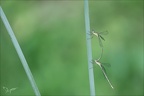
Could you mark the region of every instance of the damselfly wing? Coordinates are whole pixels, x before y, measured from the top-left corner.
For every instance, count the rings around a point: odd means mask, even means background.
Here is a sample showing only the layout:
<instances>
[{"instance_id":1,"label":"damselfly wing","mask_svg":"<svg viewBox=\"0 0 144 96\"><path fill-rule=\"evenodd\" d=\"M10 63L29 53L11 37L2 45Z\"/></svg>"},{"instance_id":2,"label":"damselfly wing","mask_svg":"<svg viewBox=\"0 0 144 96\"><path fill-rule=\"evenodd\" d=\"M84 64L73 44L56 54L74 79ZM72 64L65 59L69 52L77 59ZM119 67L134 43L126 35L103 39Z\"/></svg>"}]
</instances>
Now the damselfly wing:
<instances>
[{"instance_id":1,"label":"damselfly wing","mask_svg":"<svg viewBox=\"0 0 144 96\"><path fill-rule=\"evenodd\" d=\"M106 31L100 32L97 34L103 35L107 35L108 33L107 29Z\"/></svg>"}]
</instances>

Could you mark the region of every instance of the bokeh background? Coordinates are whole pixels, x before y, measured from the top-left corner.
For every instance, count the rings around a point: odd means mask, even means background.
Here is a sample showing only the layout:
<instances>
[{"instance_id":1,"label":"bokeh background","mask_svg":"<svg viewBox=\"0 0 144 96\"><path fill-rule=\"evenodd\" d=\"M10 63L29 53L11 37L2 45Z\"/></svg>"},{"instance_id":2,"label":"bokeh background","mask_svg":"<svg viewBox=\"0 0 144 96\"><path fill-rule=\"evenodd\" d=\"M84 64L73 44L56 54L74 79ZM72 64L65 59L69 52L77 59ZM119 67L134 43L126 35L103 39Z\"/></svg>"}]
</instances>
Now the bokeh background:
<instances>
[{"instance_id":1,"label":"bokeh background","mask_svg":"<svg viewBox=\"0 0 144 96\"><path fill-rule=\"evenodd\" d=\"M23 0L1 0L0 4L4 11L16 36L19 43L26 58L35 80L42 96L51 96L55 95L68 96L87 96L90 94L88 73L86 41L85 32L84 9L84 2L81 0L77 1L67 0L60 1L40 0L29 0L31 1ZM106 68L109 78L113 85L115 89L113 90L105 79L100 69L97 65L94 65L94 70L96 93L99 96L131 96L129 95L138 96L143 96L143 80L144 82L143 73L143 52L144 12L144 4L143 0L90 0L89 5L91 30L93 28L99 32L103 31L108 30L109 34L103 37L107 40L103 41L104 49L104 53L101 62L106 62L111 64L111 68ZM0 91L0 95L19 96L23 95L30 96L34 96L34 93L18 56L16 52L6 29L1 19L0 20ZM97 38L92 38L92 49L93 59L96 59L100 56L101 52ZM4 91L3 86L10 88L18 88L10 94Z\"/></svg>"}]
</instances>

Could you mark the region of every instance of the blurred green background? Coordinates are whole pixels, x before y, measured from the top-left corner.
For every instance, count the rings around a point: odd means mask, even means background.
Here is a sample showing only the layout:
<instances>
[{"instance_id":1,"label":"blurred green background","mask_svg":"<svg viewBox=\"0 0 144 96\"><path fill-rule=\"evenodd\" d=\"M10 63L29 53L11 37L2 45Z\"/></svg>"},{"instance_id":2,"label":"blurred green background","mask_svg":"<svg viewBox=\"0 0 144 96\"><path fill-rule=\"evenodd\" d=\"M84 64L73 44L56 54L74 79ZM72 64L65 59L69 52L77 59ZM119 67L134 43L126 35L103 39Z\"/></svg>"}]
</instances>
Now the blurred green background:
<instances>
[{"instance_id":1,"label":"blurred green background","mask_svg":"<svg viewBox=\"0 0 144 96\"><path fill-rule=\"evenodd\" d=\"M85 32L84 9L84 3L82 0L78 1L66 0L68 1L56 1L42 0L30 1L20 0L22 1L14 0L1 0L1 6L6 15L15 34L25 56L32 72L39 89L42 96L50 96L54 95L69 96L67 95L76 96L87 96L90 94L88 73L86 41ZM103 37L107 40L103 42L104 48L104 55L100 62L106 62L111 64L111 68L106 68L107 70L108 76L113 85L115 89L113 90L105 79L100 69L97 65L94 65L94 70L96 93L99 96L131 96L129 95L138 96L142 96L143 94L143 50L144 12L143 8L144 8L143 0L133 0L129 1L121 0L123 1L115 0L99 0L91 1L89 3L90 19L91 29L93 28L97 31L103 31L108 30L109 34ZM34 93L24 70L17 54L12 43L7 31L1 19L0 20L0 89L1 89L0 93L2 96L7 95L12 96L19 95L33 96ZM97 59L101 53L97 38L93 38L92 41L93 58ZM2 87L4 86L10 88L17 87L17 89L10 94L6 94Z\"/></svg>"}]
</instances>

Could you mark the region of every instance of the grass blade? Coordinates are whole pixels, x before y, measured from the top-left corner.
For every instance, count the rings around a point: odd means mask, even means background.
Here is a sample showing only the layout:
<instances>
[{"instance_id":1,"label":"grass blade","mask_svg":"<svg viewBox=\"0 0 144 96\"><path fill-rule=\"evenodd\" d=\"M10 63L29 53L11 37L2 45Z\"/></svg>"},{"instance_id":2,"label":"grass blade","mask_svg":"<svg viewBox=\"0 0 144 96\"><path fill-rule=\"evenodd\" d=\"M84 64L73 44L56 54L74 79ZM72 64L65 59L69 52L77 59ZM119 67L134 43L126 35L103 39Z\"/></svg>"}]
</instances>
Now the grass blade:
<instances>
[{"instance_id":1,"label":"grass blade","mask_svg":"<svg viewBox=\"0 0 144 96\"><path fill-rule=\"evenodd\" d=\"M27 62L20 47L18 42L10 25L0 5L0 16L8 32L8 34L9 34L13 44L19 57L21 61L25 71L27 75L32 87L34 91L36 96L41 96L37 86L34 79L32 74L30 70Z\"/></svg>"},{"instance_id":2,"label":"grass blade","mask_svg":"<svg viewBox=\"0 0 144 96\"><path fill-rule=\"evenodd\" d=\"M91 38L89 34L91 34L90 31L90 26L89 15L88 0L84 0L84 7L85 21L86 35L87 50L88 60L88 65L89 77L90 91L90 96L95 96L95 88L94 79L93 66L92 61L91 63L92 57L92 52L91 43L91 39L87 39L90 38Z\"/></svg>"}]
</instances>

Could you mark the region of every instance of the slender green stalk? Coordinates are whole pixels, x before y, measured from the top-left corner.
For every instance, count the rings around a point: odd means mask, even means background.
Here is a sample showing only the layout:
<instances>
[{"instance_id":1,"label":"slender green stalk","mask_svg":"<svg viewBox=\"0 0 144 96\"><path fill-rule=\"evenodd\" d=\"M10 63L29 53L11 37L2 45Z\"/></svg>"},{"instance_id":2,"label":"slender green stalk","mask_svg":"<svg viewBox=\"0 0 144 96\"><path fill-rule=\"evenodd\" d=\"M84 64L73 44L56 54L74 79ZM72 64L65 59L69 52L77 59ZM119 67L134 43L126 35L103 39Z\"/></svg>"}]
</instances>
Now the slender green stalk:
<instances>
[{"instance_id":1,"label":"slender green stalk","mask_svg":"<svg viewBox=\"0 0 144 96\"><path fill-rule=\"evenodd\" d=\"M94 76L93 69L93 65L91 61L92 61L92 52L91 43L91 39L88 38L91 38L89 34L90 34L90 28L89 13L88 0L84 0L84 6L85 20L86 35L87 50L88 59L88 63L89 77L90 90L90 94L91 96L95 96L95 91Z\"/></svg>"},{"instance_id":2,"label":"slender green stalk","mask_svg":"<svg viewBox=\"0 0 144 96\"><path fill-rule=\"evenodd\" d=\"M12 42L14 46L21 61L27 75L33 89L36 96L41 96L41 95L36 84L32 74L30 70L27 62L20 47L18 42L10 25L0 5L0 16L9 34L11 38Z\"/></svg>"}]
</instances>

